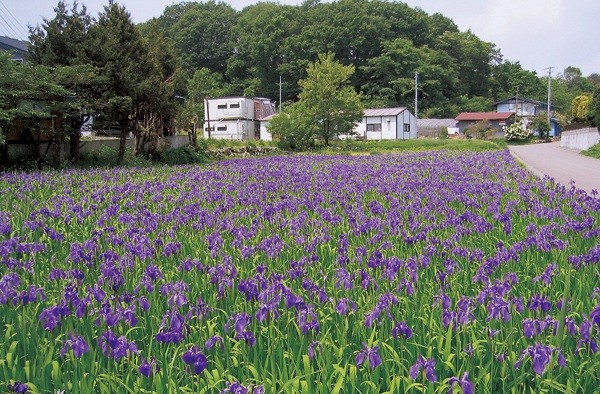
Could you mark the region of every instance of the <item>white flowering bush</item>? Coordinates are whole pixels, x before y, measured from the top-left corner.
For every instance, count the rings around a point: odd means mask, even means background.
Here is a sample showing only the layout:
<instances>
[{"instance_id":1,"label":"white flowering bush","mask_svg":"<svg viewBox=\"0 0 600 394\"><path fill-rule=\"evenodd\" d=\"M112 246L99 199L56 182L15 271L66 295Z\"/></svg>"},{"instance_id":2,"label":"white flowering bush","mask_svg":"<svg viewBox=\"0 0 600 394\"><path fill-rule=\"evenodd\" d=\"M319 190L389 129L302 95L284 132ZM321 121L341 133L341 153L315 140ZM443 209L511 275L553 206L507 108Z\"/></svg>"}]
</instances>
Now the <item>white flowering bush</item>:
<instances>
[{"instance_id":1,"label":"white flowering bush","mask_svg":"<svg viewBox=\"0 0 600 394\"><path fill-rule=\"evenodd\" d=\"M503 132L504 130L506 140L525 140L530 137L531 133L525 126L522 122L518 122L512 124L508 126L503 127Z\"/></svg>"}]
</instances>

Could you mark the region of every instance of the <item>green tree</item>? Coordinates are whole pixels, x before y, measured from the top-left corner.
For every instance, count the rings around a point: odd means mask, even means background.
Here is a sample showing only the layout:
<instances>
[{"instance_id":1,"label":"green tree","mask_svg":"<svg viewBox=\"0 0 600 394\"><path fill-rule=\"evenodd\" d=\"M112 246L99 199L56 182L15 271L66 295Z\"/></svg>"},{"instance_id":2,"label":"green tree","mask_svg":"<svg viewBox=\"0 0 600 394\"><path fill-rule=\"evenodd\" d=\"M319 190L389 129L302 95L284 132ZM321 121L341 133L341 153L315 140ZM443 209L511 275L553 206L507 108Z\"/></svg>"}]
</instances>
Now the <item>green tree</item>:
<instances>
[{"instance_id":1,"label":"green tree","mask_svg":"<svg viewBox=\"0 0 600 394\"><path fill-rule=\"evenodd\" d=\"M415 72L419 72L419 99L421 111L435 112L437 116L455 116L454 111L448 112L450 101L454 99L457 91L454 87L459 83L457 71L453 61L446 53L426 47L416 48L409 39L399 38L392 41L385 42L383 52L380 56L370 59L367 66L363 67L364 71L371 75L370 81L361 88L368 97L376 97L383 98L387 101L387 105L396 105L410 106L414 102Z\"/></svg>"},{"instance_id":2,"label":"green tree","mask_svg":"<svg viewBox=\"0 0 600 394\"><path fill-rule=\"evenodd\" d=\"M69 136L70 146L70 161L78 161L80 145L80 128L83 124L95 111L98 81L97 69L90 66L85 52L88 45L88 32L94 20L88 15L85 5L80 8L75 0L69 10L65 1L60 1L54 9L55 15L52 20L44 19L42 25L30 29L30 62L51 67L55 69L54 75L57 82L63 86L69 91L68 100L62 103L61 109L65 126L64 132ZM59 161L62 138L57 138L54 153L55 165Z\"/></svg>"},{"instance_id":3,"label":"green tree","mask_svg":"<svg viewBox=\"0 0 600 394\"><path fill-rule=\"evenodd\" d=\"M80 9L77 1L73 1L70 11L66 2L61 0L54 9L55 15L53 19L43 19L42 25L30 29L30 56L29 60L35 63L54 67L58 66L77 65L86 63L85 52L88 42L88 32L94 20L87 13L87 9L84 4Z\"/></svg>"},{"instance_id":4,"label":"green tree","mask_svg":"<svg viewBox=\"0 0 600 394\"><path fill-rule=\"evenodd\" d=\"M319 126L309 114L309 110L304 102L299 101L286 106L284 111L273 117L269 123L269 131L279 142L279 146L284 149L299 150L306 150L315 146L315 141L320 130Z\"/></svg>"},{"instance_id":5,"label":"green tree","mask_svg":"<svg viewBox=\"0 0 600 394\"><path fill-rule=\"evenodd\" d=\"M530 99L545 101L547 97L547 80L543 78L538 77L536 73L523 69L519 62L504 61L492 67L492 72L489 85L492 101L502 100L516 95Z\"/></svg>"},{"instance_id":6,"label":"green tree","mask_svg":"<svg viewBox=\"0 0 600 394\"><path fill-rule=\"evenodd\" d=\"M352 134L354 123L360 120L363 114L363 107L359 96L349 84L349 80L354 71L354 66L345 66L335 60L333 53L320 54L317 61L309 65L307 72L307 78L300 81L299 85L303 89L299 95L299 101L287 107L286 111L271 129L277 135L282 135L287 139L291 128L276 128L280 124L287 125L285 115L303 134L302 141L309 141L315 138L321 139L326 147L332 139L343 134Z\"/></svg>"},{"instance_id":7,"label":"green tree","mask_svg":"<svg viewBox=\"0 0 600 394\"><path fill-rule=\"evenodd\" d=\"M229 5L223 2L211 1L201 3L192 3L179 18L172 28L170 36L174 41L182 58L184 68L191 74L198 68L206 67L213 71L224 75L229 57L233 55L235 42L233 31L237 17L236 11Z\"/></svg>"},{"instance_id":8,"label":"green tree","mask_svg":"<svg viewBox=\"0 0 600 394\"><path fill-rule=\"evenodd\" d=\"M178 116L178 120L181 127L188 130L188 134L190 141L190 145L197 146L197 128L198 124L202 125L204 117L204 103L207 98L223 96L229 92L229 87L225 84L221 75L212 71L207 68L199 68L194 74L192 78L188 81L186 101Z\"/></svg>"},{"instance_id":9,"label":"green tree","mask_svg":"<svg viewBox=\"0 0 600 394\"><path fill-rule=\"evenodd\" d=\"M107 126L116 123L121 129L117 164L122 164L124 159L127 137L130 132L137 132L137 116L144 104L144 100L148 100L154 92L154 86L149 82L155 71L155 65L152 61L148 48L140 33L131 20L130 15L123 6L110 2L99 16L97 23L92 26L89 31L90 40L87 55L91 61L92 65L98 68L103 79L100 98L103 104L96 121Z\"/></svg>"},{"instance_id":10,"label":"green tree","mask_svg":"<svg viewBox=\"0 0 600 394\"><path fill-rule=\"evenodd\" d=\"M458 67L458 75L460 82L458 86L459 94L466 94L470 96L487 96L489 91L489 82L492 71L493 64L498 61L499 53L494 44L488 42L484 42L469 30L465 32L445 32L438 39L434 48L445 52L453 59Z\"/></svg>"},{"instance_id":11,"label":"green tree","mask_svg":"<svg viewBox=\"0 0 600 394\"><path fill-rule=\"evenodd\" d=\"M529 125L530 129L539 133L539 139L545 139L549 137L549 133L551 129L551 126L547 114L543 113L539 115L534 117L532 121Z\"/></svg>"},{"instance_id":12,"label":"green tree","mask_svg":"<svg viewBox=\"0 0 600 394\"><path fill-rule=\"evenodd\" d=\"M307 78L298 82L302 90L299 96L299 100L304 103L309 114L315 123L320 124L320 129L317 134L327 147L331 139L343 134L351 134L355 123L362 118L364 109L361 102L360 97L349 83L350 78L354 72L354 66L345 66L336 61L332 53L320 54L317 61L309 66L307 70Z\"/></svg>"},{"instance_id":13,"label":"green tree","mask_svg":"<svg viewBox=\"0 0 600 394\"><path fill-rule=\"evenodd\" d=\"M158 139L163 136L165 132L171 132L174 126L174 119L178 111L179 105L176 100L176 93L184 89L183 74L180 67L180 63L173 45L165 36L161 30L155 27L146 30L142 36L142 44L147 47L148 64L146 64L147 76L141 80L137 89L139 96L138 104L134 109L134 115L138 122L133 129L136 140L136 153L146 152L153 155L158 147Z\"/></svg>"},{"instance_id":14,"label":"green tree","mask_svg":"<svg viewBox=\"0 0 600 394\"><path fill-rule=\"evenodd\" d=\"M259 3L245 8L238 17L234 30L236 41L236 51L229 57L227 65L227 75L237 91L250 95L259 95L267 97L277 97L279 88L278 84L280 75L289 84L292 79L285 66L291 59L285 56L284 43L286 38L299 34L302 26L298 15L300 11L298 7L280 5L273 3Z\"/></svg>"},{"instance_id":15,"label":"green tree","mask_svg":"<svg viewBox=\"0 0 600 394\"><path fill-rule=\"evenodd\" d=\"M51 68L27 63L22 65L11 60L9 52L0 52L0 144L3 148L2 160L5 165L8 161L8 151L5 143L7 134L13 126L17 126L15 122L19 123L15 131L19 133L18 139L31 141L34 155L40 158L39 147L42 134L49 136L52 144L61 136L60 125L52 119L58 117L57 104L63 101L68 92L63 87L54 82ZM44 122L44 118L50 121Z\"/></svg>"},{"instance_id":16,"label":"green tree","mask_svg":"<svg viewBox=\"0 0 600 394\"><path fill-rule=\"evenodd\" d=\"M594 92L592 97L592 101L589 107L589 115L588 115L590 120L593 125L600 128L600 87L597 87Z\"/></svg>"},{"instance_id":17,"label":"green tree","mask_svg":"<svg viewBox=\"0 0 600 394\"><path fill-rule=\"evenodd\" d=\"M580 121L584 121L588 119L588 110L592 100L592 94L583 94L574 98L571 104L571 114L572 120L576 122Z\"/></svg>"}]
</instances>

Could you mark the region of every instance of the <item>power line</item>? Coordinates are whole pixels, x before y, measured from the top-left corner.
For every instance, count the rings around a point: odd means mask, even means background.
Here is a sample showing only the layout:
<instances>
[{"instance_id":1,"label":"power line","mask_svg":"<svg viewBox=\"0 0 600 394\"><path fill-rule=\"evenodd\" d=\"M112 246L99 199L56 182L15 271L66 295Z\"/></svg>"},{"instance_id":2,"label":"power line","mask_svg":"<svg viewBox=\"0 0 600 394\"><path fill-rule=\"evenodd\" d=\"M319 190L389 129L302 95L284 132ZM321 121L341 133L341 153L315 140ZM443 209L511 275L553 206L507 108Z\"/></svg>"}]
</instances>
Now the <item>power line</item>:
<instances>
[{"instance_id":1,"label":"power line","mask_svg":"<svg viewBox=\"0 0 600 394\"><path fill-rule=\"evenodd\" d=\"M19 33L25 33L24 36L27 37L28 35L28 29L25 29L23 26L1 0L0 1L0 6L6 10L6 11L10 17L9 21L8 21L15 29L19 31ZM23 34L18 34L19 38L23 38ZM0 10L1 13L3 11L1 10ZM6 14L3 15L6 16Z\"/></svg>"},{"instance_id":2,"label":"power line","mask_svg":"<svg viewBox=\"0 0 600 394\"><path fill-rule=\"evenodd\" d=\"M19 27L17 28L22 29L21 32L24 32L26 37L27 37L29 33L29 29L25 27L22 26L24 26L12 13L6 6L3 2L4 1L0 0L0 5L7 11L9 15L15 23L15 25L13 26Z\"/></svg>"},{"instance_id":3,"label":"power line","mask_svg":"<svg viewBox=\"0 0 600 394\"><path fill-rule=\"evenodd\" d=\"M19 33L16 32L6 20L2 14L0 14L0 24L3 20L5 28L9 29L7 30L3 30L6 32L10 31L12 34L7 34L8 36L12 36L11 35L15 38L22 39L22 38ZM1 13L1 9L0 11Z\"/></svg>"}]
</instances>

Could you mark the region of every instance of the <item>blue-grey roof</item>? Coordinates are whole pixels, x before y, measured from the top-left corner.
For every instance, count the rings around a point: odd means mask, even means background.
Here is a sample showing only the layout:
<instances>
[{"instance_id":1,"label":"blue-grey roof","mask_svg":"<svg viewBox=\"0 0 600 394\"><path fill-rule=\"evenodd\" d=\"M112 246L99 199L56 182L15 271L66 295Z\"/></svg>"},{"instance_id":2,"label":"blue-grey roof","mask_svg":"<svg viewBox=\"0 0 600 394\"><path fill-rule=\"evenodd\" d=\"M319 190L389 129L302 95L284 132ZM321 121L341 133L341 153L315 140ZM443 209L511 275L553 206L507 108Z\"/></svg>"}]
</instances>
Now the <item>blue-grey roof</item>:
<instances>
[{"instance_id":1,"label":"blue-grey roof","mask_svg":"<svg viewBox=\"0 0 600 394\"><path fill-rule=\"evenodd\" d=\"M29 46L28 42L8 37L4 36L0 36L0 46L4 47L7 49L14 49L25 52L28 52L28 46Z\"/></svg>"},{"instance_id":2,"label":"blue-grey roof","mask_svg":"<svg viewBox=\"0 0 600 394\"><path fill-rule=\"evenodd\" d=\"M365 109L364 112L364 117L390 116L396 116L406 110L406 108L404 107L398 107L396 108L392 108L370 109Z\"/></svg>"},{"instance_id":3,"label":"blue-grey roof","mask_svg":"<svg viewBox=\"0 0 600 394\"><path fill-rule=\"evenodd\" d=\"M420 128L429 128L436 129L446 127L457 127L457 121L452 118L447 119L417 119L417 126Z\"/></svg>"}]
</instances>

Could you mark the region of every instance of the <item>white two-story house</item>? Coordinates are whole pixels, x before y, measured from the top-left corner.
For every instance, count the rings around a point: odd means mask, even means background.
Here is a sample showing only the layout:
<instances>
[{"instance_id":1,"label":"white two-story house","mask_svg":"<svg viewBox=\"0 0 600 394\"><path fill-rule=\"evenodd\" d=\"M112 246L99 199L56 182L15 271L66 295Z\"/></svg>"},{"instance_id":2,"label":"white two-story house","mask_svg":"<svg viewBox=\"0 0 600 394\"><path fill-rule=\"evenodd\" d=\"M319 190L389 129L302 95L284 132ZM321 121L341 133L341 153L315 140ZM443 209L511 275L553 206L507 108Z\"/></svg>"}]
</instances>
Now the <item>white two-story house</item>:
<instances>
[{"instance_id":1,"label":"white two-story house","mask_svg":"<svg viewBox=\"0 0 600 394\"><path fill-rule=\"evenodd\" d=\"M261 130L261 121L275 113L275 106L271 99L251 97L238 96L234 97L209 98L205 100L204 138L239 140L271 140L271 136L264 128Z\"/></svg>"}]
</instances>

